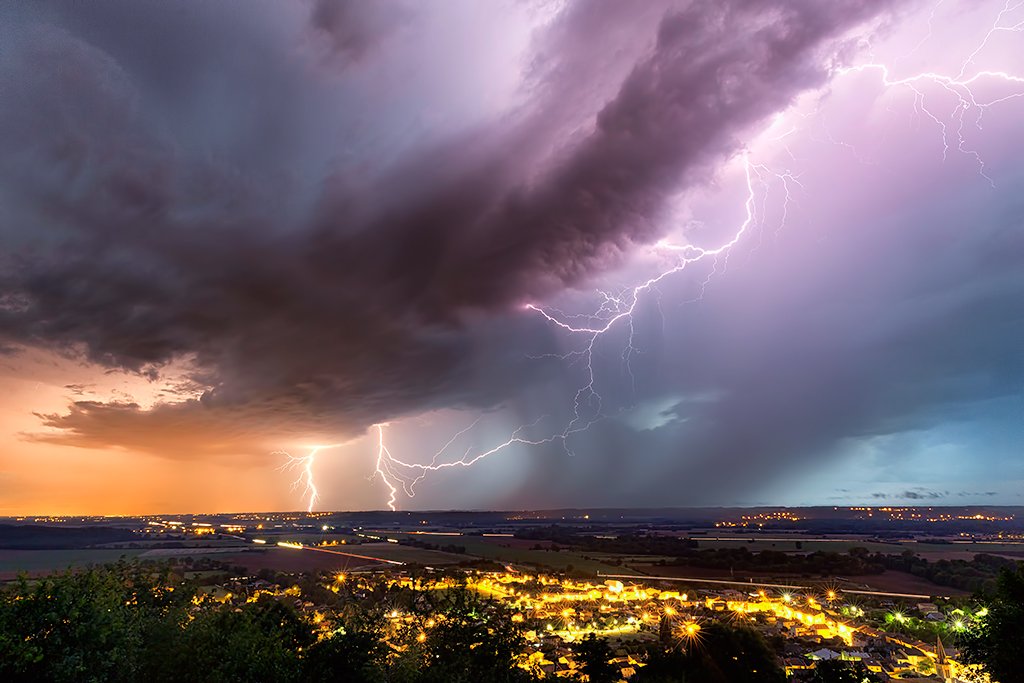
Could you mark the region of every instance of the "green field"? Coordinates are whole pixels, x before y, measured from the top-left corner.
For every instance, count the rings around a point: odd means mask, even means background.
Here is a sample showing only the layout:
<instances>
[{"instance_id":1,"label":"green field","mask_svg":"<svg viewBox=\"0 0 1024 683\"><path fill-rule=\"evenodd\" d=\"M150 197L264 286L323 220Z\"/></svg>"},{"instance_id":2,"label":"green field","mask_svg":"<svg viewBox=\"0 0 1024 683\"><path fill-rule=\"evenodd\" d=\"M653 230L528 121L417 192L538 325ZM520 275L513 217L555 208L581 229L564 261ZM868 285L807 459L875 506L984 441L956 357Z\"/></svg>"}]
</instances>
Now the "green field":
<instances>
[{"instance_id":1,"label":"green field","mask_svg":"<svg viewBox=\"0 0 1024 683\"><path fill-rule=\"evenodd\" d=\"M365 543L360 545L331 547L327 549L375 557L403 562L427 565L435 565L452 564L473 559L469 556L389 543Z\"/></svg>"},{"instance_id":2,"label":"green field","mask_svg":"<svg viewBox=\"0 0 1024 683\"><path fill-rule=\"evenodd\" d=\"M906 542L899 545L905 550L911 550L919 554L959 552L986 553L998 554L1003 553L1024 553L1024 544L1018 543L981 542L963 543L956 542L951 544L937 544Z\"/></svg>"},{"instance_id":3,"label":"green field","mask_svg":"<svg viewBox=\"0 0 1024 683\"><path fill-rule=\"evenodd\" d=\"M527 564L534 564L564 571L570 564L575 569L593 573L602 572L613 572L622 568L592 559L585 559L582 553L564 550L556 552L517 547L503 547L497 542L475 537L464 536L453 540L453 544L465 547L468 554L504 563Z\"/></svg>"},{"instance_id":4,"label":"green field","mask_svg":"<svg viewBox=\"0 0 1024 683\"><path fill-rule=\"evenodd\" d=\"M249 545L246 541L234 539L216 539L187 540L148 539L134 540L129 542L93 545L92 548L103 549L137 548L147 550L171 543L176 547L191 548L218 547L232 546L243 547Z\"/></svg>"},{"instance_id":5,"label":"green field","mask_svg":"<svg viewBox=\"0 0 1024 683\"><path fill-rule=\"evenodd\" d=\"M1009 543L986 542L945 544L941 543L899 542L885 543L856 539L811 539L804 538L763 540L758 538L728 539L712 539L696 537L701 549L745 547L752 552L771 550L786 552L815 552L819 551L844 553L855 547L862 547L872 552L896 554L909 550L925 557L932 555L946 555L952 553L1000 553L1024 551L1024 545Z\"/></svg>"},{"instance_id":6,"label":"green field","mask_svg":"<svg viewBox=\"0 0 1024 683\"><path fill-rule=\"evenodd\" d=\"M80 567L92 564L114 563L121 558L131 559L146 551L139 549L117 549L100 548L96 549L23 550L4 550L0 555L0 574L16 573L23 571L33 573L64 570L70 567Z\"/></svg>"}]
</instances>

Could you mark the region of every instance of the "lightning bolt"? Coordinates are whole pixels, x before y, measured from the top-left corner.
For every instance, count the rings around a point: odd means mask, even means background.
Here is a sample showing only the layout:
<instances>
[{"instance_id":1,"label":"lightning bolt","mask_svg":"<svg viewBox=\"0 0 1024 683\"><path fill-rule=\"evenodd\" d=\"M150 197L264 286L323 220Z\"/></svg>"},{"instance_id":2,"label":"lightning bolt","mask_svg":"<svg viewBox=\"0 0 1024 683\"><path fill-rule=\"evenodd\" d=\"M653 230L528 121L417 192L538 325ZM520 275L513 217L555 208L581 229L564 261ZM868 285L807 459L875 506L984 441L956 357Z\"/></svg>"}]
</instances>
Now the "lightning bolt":
<instances>
[{"instance_id":1,"label":"lightning bolt","mask_svg":"<svg viewBox=\"0 0 1024 683\"><path fill-rule=\"evenodd\" d=\"M914 93L914 111L929 118L940 129L943 147L942 160L946 160L952 147L975 160L979 173L994 188L996 183L986 172L986 164L978 151L969 147L966 137L967 114L974 111L973 126L980 132L984 115L992 106L1017 98L1024 97L1024 76L998 70L979 70L968 76L969 69L979 55L988 47L993 36L1002 32L1024 33L1024 19L1007 24L1008 16L1024 6L1024 2L1007 0L984 37L962 63L958 72L952 75L929 71L896 78L887 64L874 62L835 69L836 76L876 70L881 76L881 82L885 88L905 87ZM938 115L928 106L924 86L930 84L954 97L955 105L948 115ZM975 88L983 82L997 82L1022 88L1001 96L985 98L978 95ZM918 48L931 37L933 20L940 1L932 12L928 24L928 33L914 49Z\"/></svg>"},{"instance_id":2,"label":"lightning bolt","mask_svg":"<svg viewBox=\"0 0 1024 683\"><path fill-rule=\"evenodd\" d=\"M307 501L307 512L311 512L320 499L320 494L315 482L314 469L316 458L320 451L338 447L343 444L331 444L312 447L307 455L301 456L294 456L286 451L274 451L271 455L277 455L285 458L285 463L278 468L281 471L298 471L298 475L291 485L291 490L302 488L302 495Z\"/></svg>"},{"instance_id":3,"label":"lightning bolt","mask_svg":"<svg viewBox=\"0 0 1024 683\"><path fill-rule=\"evenodd\" d=\"M396 511L399 490L408 498L414 498L416 485L431 473L452 468L467 467L513 446L535 446L558 443L572 456L567 440L603 419L603 399L598 391L593 362L594 351L601 338L619 326L626 329L626 340L621 355L625 371L633 378L630 360L639 351L634 345L634 312L645 297L658 291L658 285L699 263L709 262L711 267L691 302L700 300L714 277L725 271L731 250L757 228L764 234L768 199L775 186L783 189L781 218L775 230L776 236L785 226L796 188L805 189L798 175L751 161L749 149L738 155L743 171L746 193L742 220L729 236L717 245L673 244L663 239L651 247L654 254L669 258L669 265L644 281L618 292L596 291L600 302L591 313L566 313L556 308L532 303L525 304L522 309L543 318L551 326L580 341L579 347L564 354L545 354L584 367L583 380L572 399L572 416L561 430L537 439L524 435L546 418L516 428L507 439L481 451L468 447L458 459L442 459L455 443L478 425L479 419L455 434L426 464L402 460L394 456L385 441L387 422L373 425L377 438L377 452L373 477L379 477L388 491L387 507ZM906 88L914 94L914 112L930 119L940 131L943 161L952 149L975 159L979 175L994 187L996 182L988 175L984 159L967 141L967 127L981 130L984 113L993 106L1024 96L1024 77L1004 70L970 70L997 33L1024 33L1024 19L1014 21L1010 16L1024 5L1024 0L1006 1L983 38L967 56L954 75L928 71L905 76L894 76L894 69L881 61L831 69L833 79L859 73L878 73L885 89ZM281 451L288 459L281 468L300 470L292 488L302 487L310 512L319 500L319 492L314 481L313 468L317 454L327 446L318 446L300 458ZM755 140L777 143L802 129L792 124L781 133L775 131L788 116L781 111ZM941 113L929 103L930 85L953 97L953 108ZM979 93L981 84L1000 83L1015 89L1001 95L985 97ZM941 0L928 17L928 33L910 52L915 52L932 37L933 22ZM828 135L831 143L853 147ZM793 112L794 116L807 120L808 115Z\"/></svg>"},{"instance_id":4,"label":"lightning bolt","mask_svg":"<svg viewBox=\"0 0 1024 683\"><path fill-rule=\"evenodd\" d=\"M388 423L383 423L372 426L378 431L378 452L377 456L375 474L379 476L389 490L389 498L387 504L392 511L396 510L396 502L397 489L391 480L395 478L394 472L390 472L392 457L384 441L384 429Z\"/></svg>"},{"instance_id":5,"label":"lightning bolt","mask_svg":"<svg viewBox=\"0 0 1024 683\"><path fill-rule=\"evenodd\" d=\"M571 455L567 442L571 436L586 430L602 418L602 396L597 392L593 358L595 347L601 337L617 326L629 325L629 340L624 355L628 366L628 355L636 351L632 344L634 328L632 316L643 295L651 291L662 281L700 261L725 256L759 220L758 191L772 175L785 185L788 204L790 183L800 183L791 173L775 173L763 164L753 164L745 153L741 158L746 182L745 217L730 239L713 247L702 247L690 244L678 245L660 242L655 249L674 255L674 265L643 282L618 294L599 292L602 302L595 313L570 316L553 312L534 304L526 304L523 308L543 316L548 322L569 333L583 337L582 348L558 357L582 359L585 366L585 383L577 390L573 399L573 416L561 431L539 438L524 437L525 431L537 425L543 417L533 423L518 427L507 439L488 448L474 452L470 448L459 459L437 462L457 440L475 427L479 419L457 433L436 453L428 464L406 461L394 456L385 443L385 423L372 425L377 434L377 452L375 476L379 476L389 493L387 504L390 510L396 510L397 493L401 487L407 497L414 497L416 484L431 472L458 467L469 467L484 459L515 445L530 446L558 443ZM569 322L575 319L589 320L584 323Z\"/></svg>"},{"instance_id":6,"label":"lightning bolt","mask_svg":"<svg viewBox=\"0 0 1024 683\"><path fill-rule=\"evenodd\" d=\"M838 70L839 75L876 69L882 76L882 83L887 87L905 86L915 93L915 111L925 115L940 128L943 145L942 159L947 160L951 146L951 127L955 138L955 146L958 151L975 159L979 173L994 188L996 183L986 172L986 164L978 151L969 147L965 134L967 113L973 109L976 113L973 122L975 128L980 131L984 113L993 105L1024 96L1024 90L986 100L979 99L972 87L983 80L998 80L1007 83L1024 85L1024 78L1002 71L980 71L969 77L952 76L929 72L894 79L888 66L880 63L870 63ZM957 102L947 121L935 114L926 104L926 93L920 88L923 83L930 83L938 86L956 98Z\"/></svg>"}]
</instances>

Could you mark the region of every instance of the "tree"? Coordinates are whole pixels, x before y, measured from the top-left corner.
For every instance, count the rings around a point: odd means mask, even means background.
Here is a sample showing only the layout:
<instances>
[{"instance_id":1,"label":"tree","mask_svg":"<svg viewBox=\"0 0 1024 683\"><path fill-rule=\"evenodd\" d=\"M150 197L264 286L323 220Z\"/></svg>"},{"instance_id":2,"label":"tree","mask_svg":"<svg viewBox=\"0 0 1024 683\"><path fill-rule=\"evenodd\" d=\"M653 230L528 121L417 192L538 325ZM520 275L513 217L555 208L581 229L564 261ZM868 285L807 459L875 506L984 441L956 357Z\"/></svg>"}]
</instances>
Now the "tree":
<instances>
[{"instance_id":1,"label":"tree","mask_svg":"<svg viewBox=\"0 0 1024 683\"><path fill-rule=\"evenodd\" d=\"M131 681L146 677L153 643L163 643L176 632L186 617L185 607L193 594L185 584L172 585L169 570L151 565L130 565L119 563L112 567L65 573L41 579L31 585L24 577L0 594L0 681Z\"/></svg>"},{"instance_id":2,"label":"tree","mask_svg":"<svg viewBox=\"0 0 1024 683\"><path fill-rule=\"evenodd\" d=\"M531 680L531 675L514 665L525 643L521 628L513 622L504 607L495 602L482 599L478 594L462 587L444 592L433 609L436 623L424 636L421 650L423 657L420 674L416 680L420 683L506 683Z\"/></svg>"},{"instance_id":3,"label":"tree","mask_svg":"<svg viewBox=\"0 0 1024 683\"><path fill-rule=\"evenodd\" d=\"M630 679L630 683L687 683L693 679L689 678L684 668L687 664L686 655L678 650L665 650L659 649L648 653L646 665L638 669L637 673Z\"/></svg>"},{"instance_id":4,"label":"tree","mask_svg":"<svg viewBox=\"0 0 1024 683\"><path fill-rule=\"evenodd\" d=\"M987 615L978 621L964 636L961 644L965 660L969 663L981 665L990 676L1001 683L1024 683L1024 669L1021 665L1020 639L1024 629L1024 565L1018 564L1015 570L1004 569L999 576L994 594L990 602Z\"/></svg>"},{"instance_id":5,"label":"tree","mask_svg":"<svg viewBox=\"0 0 1024 683\"><path fill-rule=\"evenodd\" d=\"M301 681L299 651L313 643L312 630L292 608L268 596L238 608L231 608L218 605L199 610L178 637L163 667L154 676L155 680L177 681L184 680L239 683L265 681Z\"/></svg>"},{"instance_id":6,"label":"tree","mask_svg":"<svg viewBox=\"0 0 1024 683\"><path fill-rule=\"evenodd\" d=\"M703 683L783 683L786 679L784 670L779 666L775 656L758 633L748 628L732 628L723 624L712 623L699 630L699 636L685 647L653 652L649 655L647 665L641 668L630 682L635 683L680 683L693 681Z\"/></svg>"},{"instance_id":7,"label":"tree","mask_svg":"<svg viewBox=\"0 0 1024 683\"><path fill-rule=\"evenodd\" d=\"M881 679L867 669L863 662L855 662L839 660L819 661L814 670L814 675L811 679L811 683L880 683Z\"/></svg>"},{"instance_id":8,"label":"tree","mask_svg":"<svg viewBox=\"0 0 1024 683\"><path fill-rule=\"evenodd\" d=\"M304 660L302 680L311 682L339 680L339 673L344 671L344 680L348 683L383 683L387 678L386 672L388 649L383 640L383 625L379 620L368 618L352 619L331 636L320 641L309 648Z\"/></svg>"},{"instance_id":9,"label":"tree","mask_svg":"<svg viewBox=\"0 0 1024 683\"><path fill-rule=\"evenodd\" d=\"M868 558L869 552L867 548L857 546L849 549L848 551L848 555L854 558L861 559L863 560Z\"/></svg>"},{"instance_id":10,"label":"tree","mask_svg":"<svg viewBox=\"0 0 1024 683\"><path fill-rule=\"evenodd\" d=\"M590 634L574 645L573 650L577 660L580 665L581 672L589 683L613 683L621 678L618 669L609 661L612 657L612 653L605 639L595 637L594 634Z\"/></svg>"},{"instance_id":11,"label":"tree","mask_svg":"<svg viewBox=\"0 0 1024 683\"><path fill-rule=\"evenodd\" d=\"M750 628L731 628L721 624L711 624L701 630L700 647L693 647L691 656L707 673L706 678L701 675L692 676L693 680L720 681L730 683L783 683L786 678L784 670L780 667L775 657L759 634Z\"/></svg>"}]
</instances>

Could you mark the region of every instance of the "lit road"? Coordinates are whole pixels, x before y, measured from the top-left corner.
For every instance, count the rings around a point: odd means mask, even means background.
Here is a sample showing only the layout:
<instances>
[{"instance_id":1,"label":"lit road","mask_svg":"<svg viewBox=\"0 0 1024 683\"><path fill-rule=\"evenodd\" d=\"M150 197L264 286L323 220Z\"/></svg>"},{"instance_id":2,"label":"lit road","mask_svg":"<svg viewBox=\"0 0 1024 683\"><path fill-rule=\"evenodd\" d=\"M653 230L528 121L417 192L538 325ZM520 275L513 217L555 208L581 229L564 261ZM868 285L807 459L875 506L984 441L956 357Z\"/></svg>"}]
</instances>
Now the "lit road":
<instances>
[{"instance_id":1,"label":"lit road","mask_svg":"<svg viewBox=\"0 0 1024 683\"><path fill-rule=\"evenodd\" d=\"M280 541L276 543L277 547L298 550L308 550L359 559L379 562L399 566L404 566L404 562L383 558L327 549L314 546L309 546L299 543L284 541ZM253 543L266 543L260 539L254 539Z\"/></svg>"},{"instance_id":2,"label":"lit road","mask_svg":"<svg viewBox=\"0 0 1024 683\"><path fill-rule=\"evenodd\" d=\"M697 583L738 586L748 588L752 586L797 591L813 590L807 586L768 583L755 581L740 581L718 580L700 578L618 574L609 574L599 573L598 575L605 578L626 579L641 581L667 581ZM933 597L945 597L917 594L898 593L862 590L844 589L842 593L914 599L929 599Z\"/></svg>"}]
</instances>

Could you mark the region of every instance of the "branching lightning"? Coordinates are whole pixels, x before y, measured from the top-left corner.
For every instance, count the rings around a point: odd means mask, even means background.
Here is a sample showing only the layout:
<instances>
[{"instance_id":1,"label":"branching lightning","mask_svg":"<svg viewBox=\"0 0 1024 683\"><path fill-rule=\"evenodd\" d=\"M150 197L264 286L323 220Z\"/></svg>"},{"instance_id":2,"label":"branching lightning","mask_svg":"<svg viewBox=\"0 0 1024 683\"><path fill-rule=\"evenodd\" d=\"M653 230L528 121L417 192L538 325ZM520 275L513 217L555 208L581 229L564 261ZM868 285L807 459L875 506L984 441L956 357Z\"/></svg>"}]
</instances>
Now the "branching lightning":
<instances>
[{"instance_id":1,"label":"branching lightning","mask_svg":"<svg viewBox=\"0 0 1024 683\"><path fill-rule=\"evenodd\" d=\"M313 468L316 462L316 457L321 450L336 448L342 444L333 444L312 447L309 453L304 456L296 457L285 451L276 451L272 454L282 456L287 460L279 469L283 471L289 471L298 470L298 476L291 485L292 491L301 488L303 496L307 501L307 511L311 512L320 499L319 491L316 485Z\"/></svg>"},{"instance_id":2,"label":"branching lightning","mask_svg":"<svg viewBox=\"0 0 1024 683\"><path fill-rule=\"evenodd\" d=\"M768 213L767 202L774 188L781 187L781 218L775 229L776 235L785 225L796 188L805 189L798 175L752 161L748 150L740 155L745 182L744 218L725 240L711 247L660 241L652 247L655 254L670 260L668 266L651 277L619 292L598 291L599 304L592 313L568 314L555 308L532 303L523 306L524 310L542 317L547 323L579 341L577 349L554 357L584 366L583 379L573 398L572 416L561 430L536 439L524 435L546 418L516 428L506 440L479 451L470 446L456 459L443 459L456 443L479 424L479 419L457 433L425 464L395 458L385 441L386 422L372 426L378 438L374 476L380 478L388 492L387 506L396 510L399 490L408 498L414 497L416 485L432 472L459 467L467 467L515 445L530 446L558 443L571 455L568 440L605 417L592 359L599 340L617 327L625 330L626 341L621 355L625 372L633 376L630 360L639 351L634 345L634 314L642 300L666 280L706 260L711 266L694 300L700 300L714 276L726 268L731 250L755 230L764 231ZM1024 7L1024 0L1006 3L979 44L971 51L954 75L928 71L905 76L894 76L894 68L878 61L833 69L832 76L877 72L885 89L906 88L913 92L915 112L928 118L940 131L943 161L953 148L975 160L980 176L994 186L981 155L967 140L967 126L981 130L984 113L993 106L1024 96L1024 76L997 70L970 70L991 39L999 33L1024 33L1024 19L1013 21L1012 14ZM300 470L292 488L302 488L310 512L321 498L312 473L318 452L335 446L314 446L306 456L296 457L280 451L288 459L281 468ZM788 115L782 111L757 140L780 141L801 129L793 124L780 134L775 129ZM952 109L940 113L930 102L930 85L953 97ZM1000 84L1012 90L988 98L977 91L984 84ZM914 47L914 52L931 38L932 26L940 2L928 18L928 34ZM833 143L851 147L846 143L828 136Z\"/></svg>"},{"instance_id":3,"label":"branching lightning","mask_svg":"<svg viewBox=\"0 0 1024 683\"><path fill-rule=\"evenodd\" d=\"M983 39L963 61L958 72L952 75L929 71L896 78L887 64L874 62L836 69L837 76L875 70L881 75L881 82L886 88L905 87L913 91L915 112L929 118L940 130L943 147L942 156L944 162L954 144L958 151L973 158L977 164L979 173L994 188L996 183L986 172L986 163L977 150L969 147L965 135L968 120L967 115L974 110L973 125L980 132L984 115L992 106L1017 98L1024 97L1024 76L996 70L980 70L968 75L970 69L981 52L988 46L991 39L998 33L1024 33L1024 19L1008 23L1008 17L1024 6L1024 2L1007 0ZM926 93L921 87L928 84L936 86L956 99L954 107L945 117L938 115L926 103ZM986 98L979 96L973 88L985 82L997 82L1022 88L1001 96ZM931 28L934 17L934 10L929 20L929 32L915 50L931 37ZM955 143L950 141L955 135Z\"/></svg>"}]
</instances>

